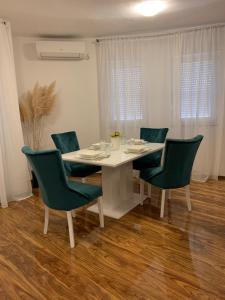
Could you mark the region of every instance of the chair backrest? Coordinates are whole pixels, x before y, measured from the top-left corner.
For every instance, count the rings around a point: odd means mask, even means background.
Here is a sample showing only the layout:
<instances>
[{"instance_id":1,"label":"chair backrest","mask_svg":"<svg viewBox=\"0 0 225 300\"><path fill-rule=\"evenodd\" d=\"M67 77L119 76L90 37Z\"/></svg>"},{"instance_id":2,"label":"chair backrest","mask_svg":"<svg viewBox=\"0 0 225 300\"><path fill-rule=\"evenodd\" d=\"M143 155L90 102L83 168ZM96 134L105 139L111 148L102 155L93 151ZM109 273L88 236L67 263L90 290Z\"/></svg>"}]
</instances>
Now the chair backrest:
<instances>
[{"instance_id":1,"label":"chair backrest","mask_svg":"<svg viewBox=\"0 0 225 300\"><path fill-rule=\"evenodd\" d=\"M76 133L75 131L71 131L69 132L60 133L56 134L52 134L51 136L56 147L56 148L60 150L61 154L63 154L75 151L80 150L79 144Z\"/></svg>"},{"instance_id":2,"label":"chair backrest","mask_svg":"<svg viewBox=\"0 0 225 300\"><path fill-rule=\"evenodd\" d=\"M140 131L140 138L145 140L149 142L156 143L164 143L169 129L167 128L141 128Z\"/></svg>"},{"instance_id":3,"label":"chair backrest","mask_svg":"<svg viewBox=\"0 0 225 300\"><path fill-rule=\"evenodd\" d=\"M56 209L69 210L70 208L70 195L71 193L69 189L61 157L60 151L56 149L52 150L40 151L35 151L31 150L28 146L23 146L22 151L26 156L28 160L31 165L32 169L36 176L40 187L43 200L48 207ZM77 194L78 201L80 197L79 191ZM76 196L76 192L74 192L74 196Z\"/></svg>"},{"instance_id":4,"label":"chair backrest","mask_svg":"<svg viewBox=\"0 0 225 300\"><path fill-rule=\"evenodd\" d=\"M145 140L149 142L156 143L164 143L169 129L167 128L141 128L140 131L140 138ZM143 159L148 160L150 160L153 167L160 166L161 162L162 153L163 151L161 150L154 153L148 155L143 158Z\"/></svg>"},{"instance_id":5,"label":"chair backrest","mask_svg":"<svg viewBox=\"0 0 225 300\"><path fill-rule=\"evenodd\" d=\"M79 144L76 133L75 131L69 131L71 132L66 132L62 133L54 134L51 135L53 141L56 147L56 148L60 150L61 154L63 154L75 151L80 150ZM66 171L66 173L69 177L71 174L71 164L73 163L68 162L64 162L65 169Z\"/></svg>"},{"instance_id":6,"label":"chair backrest","mask_svg":"<svg viewBox=\"0 0 225 300\"><path fill-rule=\"evenodd\" d=\"M168 139L166 142L164 161L163 168L163 175L164 179L170 186L174 187L180 187L188 185L190 181L192 169L196 154L203 137L202 135L198 135L191 139L180 140L172 139Z\"/></svg>"}]
</instances>

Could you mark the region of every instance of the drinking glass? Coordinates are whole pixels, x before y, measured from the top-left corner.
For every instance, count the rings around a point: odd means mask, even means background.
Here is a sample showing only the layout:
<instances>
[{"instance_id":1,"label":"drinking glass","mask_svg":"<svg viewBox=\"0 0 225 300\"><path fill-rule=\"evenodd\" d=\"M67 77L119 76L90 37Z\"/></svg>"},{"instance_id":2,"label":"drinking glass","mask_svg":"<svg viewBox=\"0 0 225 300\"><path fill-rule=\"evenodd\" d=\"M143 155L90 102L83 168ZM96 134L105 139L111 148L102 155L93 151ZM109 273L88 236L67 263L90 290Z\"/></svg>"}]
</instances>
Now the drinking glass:
<instances>
[{"instance_id":1,"label":"drinking glass","mask_svg":"<svg viewBox=\"0 0 225 300\"><path fill-rule=\"evenodd\" d=\"M112 148L112 144L110 143L105 143L105 146L104 151L107 156L109 156L111 153Z\"/></svg>"},{"instance_id":2,"label":"drinking glass","mask_svg":"<svg viewBox=\"0 0 225 300\"><path fill-rule=\"evenodd\" d=\"M105 146L106 142L103 140L101 140L100 143L100 150L103 151L105 150Z\"/></svg>"}]
</instances>

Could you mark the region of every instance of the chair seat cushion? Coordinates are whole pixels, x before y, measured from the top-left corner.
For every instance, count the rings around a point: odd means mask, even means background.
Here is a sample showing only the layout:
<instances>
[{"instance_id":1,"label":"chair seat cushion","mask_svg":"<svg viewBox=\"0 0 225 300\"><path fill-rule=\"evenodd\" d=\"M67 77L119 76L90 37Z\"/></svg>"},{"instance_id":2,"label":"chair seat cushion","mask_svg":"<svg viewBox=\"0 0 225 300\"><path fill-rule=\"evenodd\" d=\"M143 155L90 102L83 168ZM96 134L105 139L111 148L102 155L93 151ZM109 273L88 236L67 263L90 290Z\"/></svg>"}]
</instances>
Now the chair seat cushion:
<instances>
[{"instance_id":1,"label":"chair seat cushion","mask_svg":"<svg viewBox=\"0 0 225 300\"><path fill-rule=\"evenodd\" d=\"M91 201L98 198L98 197L102 196L102 188L98 186L87 184L82 183L74 181L69 180L68 183L69 188L73 191L77 192L83 195L90 201Z\"/></svg>"},{"instance_id":2,"label":"chair seat cushion","mask_svg":"<svg viewBox=\"0 0 225 300\"><path fill-rule=\"evenodd\" d=\"M153 177L159 174L163 171L163 169L160 165L160 167L150 168L142 170L141 170L140 174L140 178L146 181L150 181Z\"/></svg>"},{"instance_id":3,"label":"chair seat cushion","mask_svg":"<svg viewBox=\"0 0 225 300\"><path fill-rule=\"evenodd\" d=\"M101 170L101 167L93 165L84 164L80 163L72 163L70 164L71 174L69 175L76 177L85 177L93 174Z\"/></svg>"}]
</instances>

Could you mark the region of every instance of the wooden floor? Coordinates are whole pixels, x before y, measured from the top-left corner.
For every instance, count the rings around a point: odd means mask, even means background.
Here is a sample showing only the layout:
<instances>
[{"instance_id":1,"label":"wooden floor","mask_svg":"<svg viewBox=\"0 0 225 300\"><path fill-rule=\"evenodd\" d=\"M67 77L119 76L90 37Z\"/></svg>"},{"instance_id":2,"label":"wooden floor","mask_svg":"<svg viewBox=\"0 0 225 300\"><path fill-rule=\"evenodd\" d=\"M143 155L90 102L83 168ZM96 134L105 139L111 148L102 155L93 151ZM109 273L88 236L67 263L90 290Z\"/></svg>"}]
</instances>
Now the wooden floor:
<instances>
[{"instance_id":1,"label":"wooden floor","mask_svg":"<svg viewBox=\"0 0 225 300\"><path fill-rule=\"evenodd\" d=\"M172 192L172 199L167 202L164 220L159 220L159 191L154 188L151 204L146 201L143 207L139 206L118 221L106 217L105 229L98 228L98 216L92 213L80 211L74 221L76 245L74 249L70 249L67 226L66 215L52 211L50 218L49 232L47 236L43 236L43 206L38 196L16 203L10 203L9 209L0 209L0 300L19 299L91 299L164 299L225 299L225 181L210 181L206 183L192 183L193 212L188 213L182 188ZM100 182L100 177L90 177L90 182Z\"/></svg>"}]
</instances>

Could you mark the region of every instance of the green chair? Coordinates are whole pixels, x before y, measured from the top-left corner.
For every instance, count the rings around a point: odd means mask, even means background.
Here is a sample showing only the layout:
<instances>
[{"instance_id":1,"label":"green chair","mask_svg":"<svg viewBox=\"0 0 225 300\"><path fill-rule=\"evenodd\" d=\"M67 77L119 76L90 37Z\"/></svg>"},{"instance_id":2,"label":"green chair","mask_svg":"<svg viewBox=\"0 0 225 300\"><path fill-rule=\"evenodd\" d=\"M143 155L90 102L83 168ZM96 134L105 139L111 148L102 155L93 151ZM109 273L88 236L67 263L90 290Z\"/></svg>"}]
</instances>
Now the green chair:
<instances>
[{"instance_id":1,"label":"green chair","mask_svg":"<svg viewBox=\"0 0 225 300\"><path fill-rule=\"evenodd\" d=\"M52 134L51 136L56 147L56 148L60 150L61 154L63 154L75 151L80 150L80 149L76 133L75 131L69 131L71 132L66 132L58 134ZM84 184L85 180L85 176L86 177L97 172L101 170L101 167L97 166L80 163L64 162L65 169L68 176L79 177L81 177Z\"/></svg>"},{"instance_id":2,"label":"green chair","mask_svg":"<svg viewBox=\"0 0 225 300\"><path fill-rule=\"evenodd\" d=\"M170 139L166 141L165 151L164 162L162 167L157 167L153 168L145 169L140 172L140 178L142 179L141 184L145 181L149 183L162 189L161 208L160 217L163 218L164 212L166 190L170 192L170 190L178 188L185 187L186 191L186 198L189 212L191 211L190 188L189 183L190 185L191 174L194 161L196 154L203 137L202 135L198 135L191 139L182 140ZM142 203L144 199L144 187L140 188L141 194L140 196ZM169 199L171 196L169 193Z\"/></svg>"},{"instance_id":3,"label":"green chair","mask_svg":"<svg viewBox=\"0 0 225 300\"><path fill-rule=\"evenodd\" d=\"M146 155L138 159L133 162L133 169L140 171L146 169L160 166L161 162L162 152L162 150ZM167 128L141 128L140 131L140 138L145 140L151 143L164 143L169 129ZM142 194L144 191L141 190L144 186L142 179L140 179L140 194ZM150 195L151 191L150 190L150 185L148 185L148 194ZM141 201L142 205L143 201Z\"/></svg>"},{"instance_id":4,"label":"green chair","mask_svg":"<svg viewBox=\"0 0 225 300\"><path fill-rule=\"evenodd\" d=\"M164 143L168 132L168 128L141 128L140 131L140 138L151 143ZM138 159L133 162L133 168L140 171L144 169L160 166L161 162L162 150L161 150L154 153L146 155L145 156Z\"/></svg>"},{"instance_id":5,"label":"green chair","mask_svg":"<svg viewBox=\"0 0 225 300\"><path fill-rule=\"evenodd\" d=\"M88 204L93 200L98 199L98 207L99 211L100 227L104 227L104 219L102 203L102 189L97 186L71 181L67 179L59 150L35 151L26 146L23 146L22 151L26 156L37 178L45 206L45 213L44 234L47 234L49 218L49 208L59 210L66 211L69 229L70 245L72 249L75 245L74 240L73 223L72 218L75 209Z\"/></svg>"}]
</instances>

